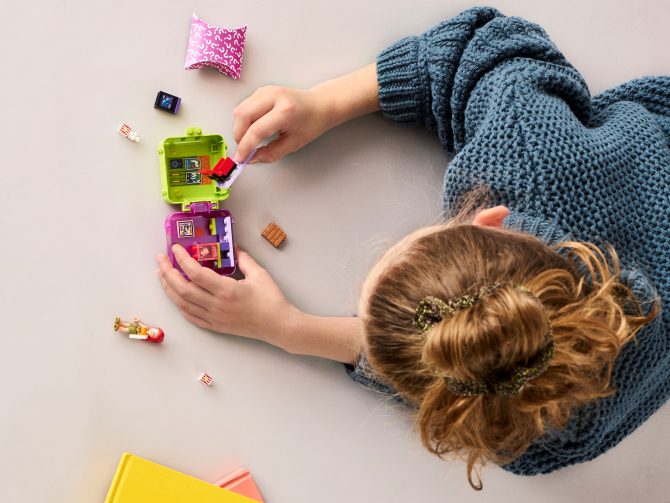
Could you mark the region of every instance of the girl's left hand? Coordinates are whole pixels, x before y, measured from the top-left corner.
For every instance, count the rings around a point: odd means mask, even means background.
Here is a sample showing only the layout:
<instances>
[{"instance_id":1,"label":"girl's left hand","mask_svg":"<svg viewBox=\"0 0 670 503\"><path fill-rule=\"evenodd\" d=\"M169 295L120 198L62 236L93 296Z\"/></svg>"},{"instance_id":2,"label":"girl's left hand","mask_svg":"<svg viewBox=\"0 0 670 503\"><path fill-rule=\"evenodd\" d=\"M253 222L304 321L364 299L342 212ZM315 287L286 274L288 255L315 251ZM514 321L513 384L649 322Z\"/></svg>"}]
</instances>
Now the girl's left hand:
<instances>
[{"instance_id":1,"label":"girl's left hand","mask_svg":"<svg viewBox=\"0 0 670 503\"><path fill-rule=\"evenodd\" d=\"M159 265L159 278L166 293L179 309L185 318L200 327L223 333L231 334L263 340L276 346L283 347L291 325L302 313L287 300L268 273L246 252L236 250L238 266L246 278L239 280L220 275L210 269L203 267L195 260L179 245L174 245L172 250L179 265L191 281L187 281L178 270L173 267L167 256L161 254L157 258Z\"/></svg>"}]
</instances>

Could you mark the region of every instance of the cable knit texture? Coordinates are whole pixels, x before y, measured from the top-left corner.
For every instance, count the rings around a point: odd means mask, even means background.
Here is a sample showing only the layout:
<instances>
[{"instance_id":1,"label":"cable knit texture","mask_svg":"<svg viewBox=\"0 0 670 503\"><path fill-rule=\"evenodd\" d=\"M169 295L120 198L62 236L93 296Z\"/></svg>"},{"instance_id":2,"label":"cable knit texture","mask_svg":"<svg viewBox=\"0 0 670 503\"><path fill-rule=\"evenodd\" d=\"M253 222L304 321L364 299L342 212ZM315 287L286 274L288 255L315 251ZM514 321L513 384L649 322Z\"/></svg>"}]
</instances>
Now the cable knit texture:
<instances>
[{"instance_id":1,"label":"cable knit texture","mask_svg":"<svg viewBox=\"0 0 670 503\"><path fill-rule=\"evenodd\" d=\"M496 204L505 204L514 211L504 222L507 227L536 235L549 244L568 237L601 245L609 241L620 255L624 279L643 302L661 296L662 313L639 333L636 342L625 345L612 370L616 395L595 401L575 412L565 430L549 432L534 442L520 458L502 468L518 474L535 475L592 459L616 445L666 402L670 394L670 106L670 77L639 78L592 98L582 77L564 58L541 27L519 18L505 17L492 8L474 8L436 26L420 36L405 38L382 52L377 59L380 104L385 115L399 123L418 123L435 132L446 151L454 156L444 176L444 209L449 212L463 194L484 183L490 187ZM357 366L347 369L355 380L388 396L394 392L373 373L364 356Z\"/></svg>"}]
</instances>

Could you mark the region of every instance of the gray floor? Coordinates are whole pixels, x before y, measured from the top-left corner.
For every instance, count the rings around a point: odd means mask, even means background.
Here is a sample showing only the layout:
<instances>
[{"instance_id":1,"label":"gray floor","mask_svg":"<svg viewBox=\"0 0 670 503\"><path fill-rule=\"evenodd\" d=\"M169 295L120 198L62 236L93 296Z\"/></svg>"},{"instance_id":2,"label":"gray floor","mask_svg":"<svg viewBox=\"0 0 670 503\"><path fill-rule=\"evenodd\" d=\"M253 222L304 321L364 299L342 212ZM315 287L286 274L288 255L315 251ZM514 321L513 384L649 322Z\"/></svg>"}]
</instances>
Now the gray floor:
<instances>
[{"instance_id":1,"label":"gray floor","mask_svg":"<svg viewBox=\"0 0 670 503\"><path fill-rule=\"evenodd\" d=\"M209 481L243 465L251 469L268 502L419 501L670 502L666 457L670 444L667 428L670 411L666 406L619 446L593 462L535 478L518 478L493 467L484 470L484 493L471 492L460 463L438 461L423 450L404 413L354 385L336 363L292 356L260 343L205 332L185 322L165 296L156 278L154 256L164 248L163 218L172 210L161 198L156 149L160 140L194 125L232 140L232 107L262 83L307 86L371 62L379 50L402 36L419 32L473 4L425 0L391 4L383 0L323 2L299 0L232 2L199 1L91 2L72 0L65 2L3 2L0 30L4 69L0 83L3 180L0 222L5 231L0 269L3 349L0 353L0 384L5 405L0 415L0 481L4 502L101 502L122 451L132 452ZM439 217L440 182L446 161L435 138L421 130L400 128L374 115L338 128L300 152L274 165L250 168L235 185L227 207L235 214L238 241L260 261L299 307L317 314L346 315L354 312L359 284L380 250L402 235ZM624 80L651 73L669 73L668 2L532 1L491 1L507 14L521 15L542 24L597 93ZM182 70L192 11L213 24L230 27L249 24L242 80L234 81L215 72ZM135 342L111 332L115 315L139 315L162 326L168 335L162 347ZM183 109L175 117L151 108L159 88L183 97ZM258 236L268 221L277 221L289 235L285 248L277 252ZM143 137L140 144L129 143L114 132L120 122L128 122ZM199 372L208 371L216 381L211 389L196 382Z\"/></svg>"}]
</instances>

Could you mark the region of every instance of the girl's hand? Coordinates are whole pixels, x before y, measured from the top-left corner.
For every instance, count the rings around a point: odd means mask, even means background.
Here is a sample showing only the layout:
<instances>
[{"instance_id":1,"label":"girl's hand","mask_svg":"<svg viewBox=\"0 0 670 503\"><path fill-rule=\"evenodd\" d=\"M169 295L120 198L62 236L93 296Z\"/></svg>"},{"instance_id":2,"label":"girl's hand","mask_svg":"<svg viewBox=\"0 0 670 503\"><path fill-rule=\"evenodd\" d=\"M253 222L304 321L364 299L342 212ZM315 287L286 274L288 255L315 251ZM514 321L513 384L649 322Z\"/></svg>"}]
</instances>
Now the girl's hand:
<instances>
[{"instance_id":1,"label":"girl's hand","mask_svg":"<svg viewBox=\"0 0 670 503\"><path fill-rule=\"evenodd\" d=\"M376 67L374 63L346 75L322 83L310 89L304 90L270 86L261 87L234 109L234 138L238 145L238 150L233 159L238 163L243 162L262 140L278 133L278 138L258 150L251 162L274 162L312 141L329 129L350 119L379 110L379 105Z\"/></svg>"},{"instance_id":2,"label":"girl's hand","mask_svg":"<svg viewBox=\"0 0 670 503\"><path fill-rule=\"evenodd\" d=\"M259 339L277 346L283 347L291 326L302 313L289 303L265 269L258 265L250 255L238 250L237 255L239 268L246 277L242 280L238 280L218 274L210 269L203 267L195 260L179 245L174 245L172 249L178 263L191 281L187 281L171 264L167 256L163 255L157 256L160 280L167 295L174 302L186 319L198 326L218 332Z\"/></svg>"},{"instance_id":3,"label":"girl's hand","mask_svg":"<svg viewBox=\"0 0 670 503\"><path fill-rule=\"evenodd\" d=\"M264 86L257 90L234 109L234 138L238 145L237 152L234 157L235 162L240 163L265 139L277 133L278 138L258 150L251 162L272 163L312 141L334 125L333 118L328 106L328 99L315 88L307 90L286 88L275 86Z\"/></svg>"}]
</instances>

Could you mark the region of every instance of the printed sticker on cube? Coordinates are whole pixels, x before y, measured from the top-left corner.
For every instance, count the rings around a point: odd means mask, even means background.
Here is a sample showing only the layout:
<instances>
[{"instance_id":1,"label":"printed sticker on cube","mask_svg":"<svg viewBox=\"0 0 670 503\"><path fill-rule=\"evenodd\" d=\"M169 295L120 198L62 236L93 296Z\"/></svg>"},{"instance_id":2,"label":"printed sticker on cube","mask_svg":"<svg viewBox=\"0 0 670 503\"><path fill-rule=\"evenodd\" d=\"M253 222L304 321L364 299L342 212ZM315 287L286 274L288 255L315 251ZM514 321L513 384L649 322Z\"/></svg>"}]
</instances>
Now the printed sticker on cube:
<instances>
[{"instance_id":1,"label":"printed sticker on cube","mask_svg":"<svg viewBox=\"0 0 670 503\"><path fill-rule=\"evenodd\" d=\"M200 184L202 180L201 175L201 173L197 172L186 172L186 183L189 184Z\"/></svg>"},{"instance_id":2,"label":"printed sticker on cube","mask_svg":"<svg viewBox=\"0 0 670 503\"><path fill-rule=\"evenodd\" d=\"M175 159L170 159L169 162L170 169L183 169L183 159L177 158Z\"/></svg>"},{"instance_id":3,"label":"printed sticker on cube","mask_svg":"<svg viewBox=\"0 0 670 503\"><path fill-rule=\"evenodd\" d=\"M186 220L182 221L177 221L177 230L179 238L190 237L194 237L194 225L193 220Z\"/></svg>"},{"instance_id":4,"label":"printed sticker on cube","mask_svg":"<svg viewBox=\"0 0 670 503\"><path fill-rule=\"evenodd\" d=\"M199 159L195 158L185 158L184 161L185 169L188 170L199 170L200 168L200 163Z\"/></svg>"}]
</instances>

